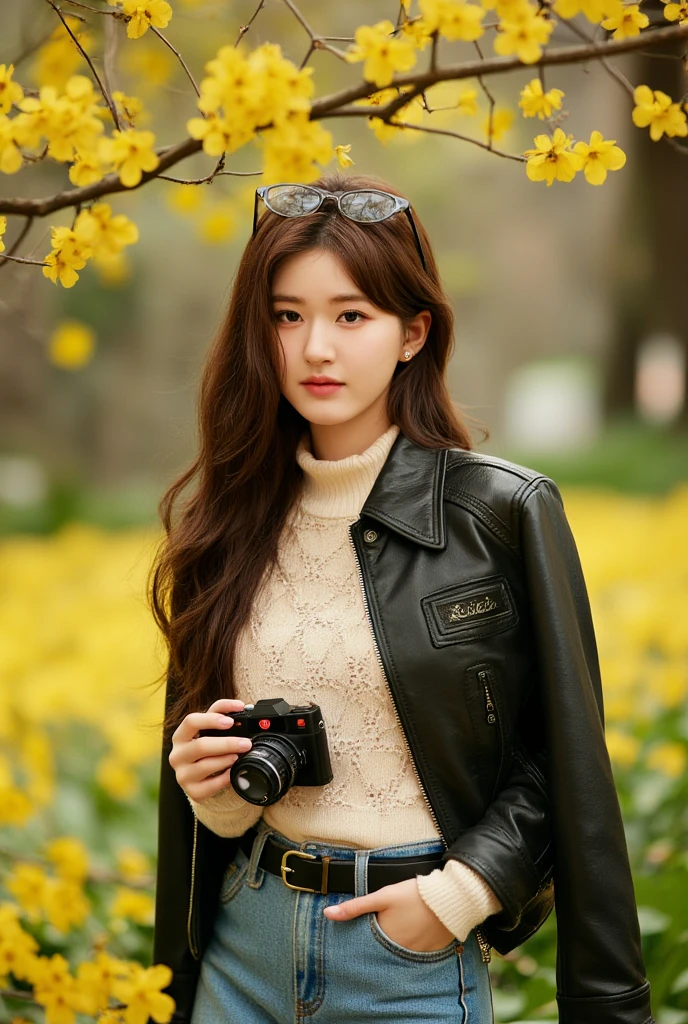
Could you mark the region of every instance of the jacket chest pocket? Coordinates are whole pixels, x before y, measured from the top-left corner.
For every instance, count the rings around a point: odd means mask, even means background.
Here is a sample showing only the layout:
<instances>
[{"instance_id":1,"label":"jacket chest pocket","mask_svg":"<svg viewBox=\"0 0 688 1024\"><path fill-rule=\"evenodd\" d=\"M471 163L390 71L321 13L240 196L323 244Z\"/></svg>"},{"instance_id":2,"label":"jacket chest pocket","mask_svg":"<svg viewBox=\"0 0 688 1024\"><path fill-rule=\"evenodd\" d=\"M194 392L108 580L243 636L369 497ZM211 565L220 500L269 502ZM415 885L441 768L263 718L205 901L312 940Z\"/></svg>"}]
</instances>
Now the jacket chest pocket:
<instances>
[{"instance_id":1,"label":"jacket chest pocket","mask_svg":"<svg viewBox=\"0 0 688 1024\"><path fill-rule=\"evenodd\" d=\"M505 711L497 672L493 664L481 662L470 666L466 669L464 678L466 706L470 717L473 739L474 761L478 777L482 780L494 780L489 795L491 800L498 790L503 774L506 757L507 734L504 719Z\"/></svg>"},{"instance_id":2,"label":"jacket chest pocket","mask_svg":"<svg viewBox=\"0 0 688 1024\"><path fill-rule=\"evenodd\" d=\"M509 583L504 575L496 574L445 587L422 598L421 605L433 645L437 647L470 642L477 639L497 634L516 625L518 621L518 612Z\"/></svg>"}]
</instances>

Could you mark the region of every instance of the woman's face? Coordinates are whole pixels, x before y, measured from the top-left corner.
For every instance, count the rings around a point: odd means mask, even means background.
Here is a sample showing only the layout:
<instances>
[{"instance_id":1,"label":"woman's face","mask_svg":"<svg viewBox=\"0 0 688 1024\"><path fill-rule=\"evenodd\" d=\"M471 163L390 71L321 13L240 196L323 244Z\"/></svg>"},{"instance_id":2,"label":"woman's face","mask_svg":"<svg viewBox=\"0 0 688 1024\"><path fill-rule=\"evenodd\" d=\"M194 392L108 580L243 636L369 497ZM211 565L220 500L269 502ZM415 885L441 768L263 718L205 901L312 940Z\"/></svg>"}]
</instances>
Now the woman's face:
<instances>
[{"instance_id":1,"label":"woman's face","mask_svg":"<svg viewBox=\"0 0 688 1024\"><path fill-rule=\"evenodd\" d=\"M386 418L385 398L397 361L408 362L402 353L409 351L415 356L424 343L431 320L430 312L420 313L405 330L399 318L375 306L359 289L336 257L325 249L314 249L299 253L285 260L276 273L272 289L273 311L284 355L285 371L281 389L287 400L312 424L327 428L355 421L362 433L385 429L390 425ZM312 376L327 376L340 383L331 389L308 388L303 382Z\"/></svg>"}]
</instances>

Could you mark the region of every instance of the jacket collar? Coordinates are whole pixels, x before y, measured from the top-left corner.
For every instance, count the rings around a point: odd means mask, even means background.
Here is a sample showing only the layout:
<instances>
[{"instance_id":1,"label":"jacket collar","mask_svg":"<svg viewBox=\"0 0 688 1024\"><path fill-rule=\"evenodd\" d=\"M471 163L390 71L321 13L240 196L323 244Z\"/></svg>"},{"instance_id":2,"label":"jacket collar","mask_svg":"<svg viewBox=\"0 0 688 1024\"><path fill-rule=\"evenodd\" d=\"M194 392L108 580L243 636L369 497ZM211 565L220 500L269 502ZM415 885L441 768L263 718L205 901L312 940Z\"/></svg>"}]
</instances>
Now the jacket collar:
<instances>
[{"instance_id":1,"label":"jacket collar","mask_svg":"<svg viewBox=\"0 0 688 1024\"><path fill-rule=\"evenodd\" d=\"M449 449L428 449L417 445L400 431L361 509L361 515L375 519L401 535L424 546L435 549L443 549L446 545L445 511L443 500L443 488Z\"/></svg>"}]
</instances>

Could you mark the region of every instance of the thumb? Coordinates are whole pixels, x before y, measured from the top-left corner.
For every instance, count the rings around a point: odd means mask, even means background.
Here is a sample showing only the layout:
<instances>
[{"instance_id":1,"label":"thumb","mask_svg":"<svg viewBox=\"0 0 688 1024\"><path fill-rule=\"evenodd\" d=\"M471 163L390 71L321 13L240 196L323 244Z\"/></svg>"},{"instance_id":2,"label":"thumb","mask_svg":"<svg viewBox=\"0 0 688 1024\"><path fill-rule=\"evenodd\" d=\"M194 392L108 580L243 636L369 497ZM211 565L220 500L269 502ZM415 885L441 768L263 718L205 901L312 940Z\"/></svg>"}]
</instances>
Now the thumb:
<instances>
[{"instance_id":1,"label":"thumb","mask_svg":"<svg viewBox=\"0 0 688 1024\"><path fill-rule=\"evenodd\" d=\"M326 907L323 914L330 919L343 920L354 918L362 914L382 909L383 903L379 896L379 890L372 893L346 900L336 905Z\"/></svg>"}]
</instances>

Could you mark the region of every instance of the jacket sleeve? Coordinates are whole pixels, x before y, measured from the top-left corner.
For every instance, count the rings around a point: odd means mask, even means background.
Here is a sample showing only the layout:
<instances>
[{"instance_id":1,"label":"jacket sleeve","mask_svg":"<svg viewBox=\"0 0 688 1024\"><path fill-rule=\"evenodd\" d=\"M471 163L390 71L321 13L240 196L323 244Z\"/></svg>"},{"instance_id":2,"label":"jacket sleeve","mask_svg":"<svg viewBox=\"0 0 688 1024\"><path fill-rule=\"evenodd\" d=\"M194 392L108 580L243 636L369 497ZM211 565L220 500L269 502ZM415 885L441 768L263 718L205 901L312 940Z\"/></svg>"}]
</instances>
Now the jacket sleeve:
<instances>
[{"instance_id":1,"label":"jacket sleeve","mask_svg":"<svg viewBox=\"0 0 688 1024\"><path fill-rule=\"evenodd\" d=\"M575 542L565 514L562 497L555 483L547 477L538 479L526 493L521 506L521 542L539 669L540 694L548 755L548 771L554 851L554 883L557 924L557 997L561 1024L648 1024L652 1021L649 986L645 976L634 891L621 814L605 741L603 700L597 647L587 590Z\"/></svg>"},{"instance_id":2,"label":"jacket sleeve","mask_svg":"<svg viewBox=\"0 0 688 1024\"><path fill-rule=\"evenodd\" d=\"M194 816L185 793L177 782L175 773L168 760L172 747L171 738L163 737L161 755L158 815L158 837L155 916L152 963L165 963L173 970L173 979L163 991L176 1000L176 1010L172 1018L172 1024L185 1024L189 1020L201 963L192 956L187 939L187 913L190 885L194 822ZM170 707L174 686L172 678L168 672L166 691L166 707Z\"/></svg>"}]
</instances>

